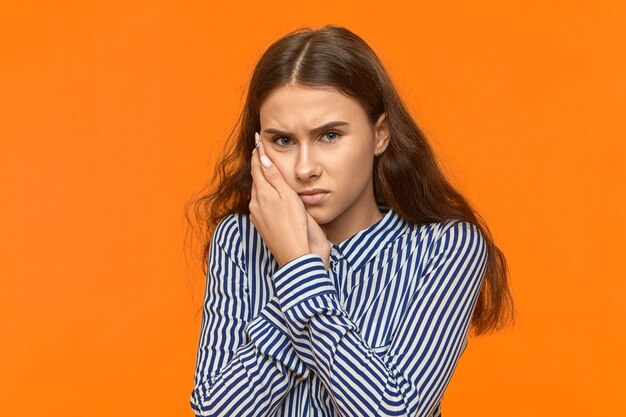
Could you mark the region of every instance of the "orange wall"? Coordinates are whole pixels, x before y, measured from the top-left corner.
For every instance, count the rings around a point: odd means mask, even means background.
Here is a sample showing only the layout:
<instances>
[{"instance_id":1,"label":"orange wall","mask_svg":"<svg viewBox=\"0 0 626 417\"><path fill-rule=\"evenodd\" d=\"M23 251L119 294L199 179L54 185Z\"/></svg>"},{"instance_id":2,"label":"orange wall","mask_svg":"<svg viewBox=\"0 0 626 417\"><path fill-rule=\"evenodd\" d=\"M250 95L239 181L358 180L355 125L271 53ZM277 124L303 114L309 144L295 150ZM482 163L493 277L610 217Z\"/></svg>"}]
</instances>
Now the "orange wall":
<instances>
[{"instance_id":1,"label":"orange wall","mask_svg":"<svg viewBox=\"0 0 626 417\"><path fill-rule=\"evenodd\" d=\"M408 2L404 4L320 1L294 7L293 1L239 8L237 3L185 1L3 1L0 7L0 286L1 416L192 416L189 404L200 319L193 316L200 303L204 278L183 257L183 204L212 172L211 164L242 105L241 93L253 64L270 42L301 25L343 24L362 36L380 55L447 168L490 225L497 243L507 256L519 316L515 327L493 336L471 339L444 399L445 417L626 415L626 313L623 302L626 287L624 185L626 86L626 3L622 1Z\"/></svg>"}]
</instances>

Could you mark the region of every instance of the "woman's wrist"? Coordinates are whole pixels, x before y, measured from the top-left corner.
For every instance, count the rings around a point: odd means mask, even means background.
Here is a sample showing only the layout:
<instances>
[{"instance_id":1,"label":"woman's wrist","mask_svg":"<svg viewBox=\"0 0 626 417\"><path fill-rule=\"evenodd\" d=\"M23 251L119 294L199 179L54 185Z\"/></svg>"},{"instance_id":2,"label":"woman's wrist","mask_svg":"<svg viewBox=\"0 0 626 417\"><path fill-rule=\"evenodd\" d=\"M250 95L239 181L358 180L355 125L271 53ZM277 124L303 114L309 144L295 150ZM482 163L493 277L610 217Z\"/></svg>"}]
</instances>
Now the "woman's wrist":
<instances>
[{"instance_id":1,"label":"woman's wrist","mask_svg":"<svg viewBox=\"0 0 626 417\"><path fill-rule=\"evenodd\" d=\"M281 268L288 263L304 255L310 254L311 252L309 248L307 247L302 247L298 249L290 251L290 254L279 261L279 267Z\"/></svg>"}]
</instances>

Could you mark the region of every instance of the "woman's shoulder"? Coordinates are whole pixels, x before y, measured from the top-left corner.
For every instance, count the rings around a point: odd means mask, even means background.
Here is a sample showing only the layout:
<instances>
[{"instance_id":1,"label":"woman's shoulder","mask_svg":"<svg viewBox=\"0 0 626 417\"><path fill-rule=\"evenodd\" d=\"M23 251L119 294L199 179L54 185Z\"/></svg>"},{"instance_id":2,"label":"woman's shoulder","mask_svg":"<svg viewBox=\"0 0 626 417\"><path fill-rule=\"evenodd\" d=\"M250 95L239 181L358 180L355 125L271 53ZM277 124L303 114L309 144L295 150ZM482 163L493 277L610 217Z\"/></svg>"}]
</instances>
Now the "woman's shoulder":
<instances>
[{"instance_id":1,"label":"woman's shoulder","mask_svg":"<svg viewBox=\"0 0 626 417\"><path fill-rule=\"evenodd\" d=\"M476 241L484 243L485 239L479 227L472 222L460 219L446 219L444 220L421 224L413 224L410 231L420 241L424 242L433 249L442 245L448 246L458 244L469 241Z\"/></svg>"},{"instance_id":2,"label":"woman's shoulder","mask_svg":"<svg viewBox=\"0 0 626 417\"><path fill-rule=\"evenodd\" d=\"M247 254L251 245L258 251L266 248L258 232L251 221L249 215L245 213L232 212L226 215L217 223L213 233L213 241L222 248L234 258L237 258L242 265L246 265Z\"/></svg>"},{"instance_id":3,"label":"woman's shoulder","mask_svg":"<svg viewBox=\"0 0 626 417\"><path fill-rule=\"evenodd\" d=\"M432 246L433 253L443 250L448 250L452 253L460 253L473 252L477 250L482 253L486 251L487 241L480 228L474 223L470 221L459 219L448 219L437 223L435 232L432 241Z\"/></svg>"},{"instance_id":4,"label":"woman's shoulder","mask_svg":"<svg viewBox=\"0 0 626 417\"><path fill-rule=\"evenodd\" d=\"M242 235L241 231L242 227L242 215L239 213L229 213L221 218L217 223L212 234L211 243L218 245L227 253L235 258L242 259Z\"/></svg>"},{"instance_id":5,"label":"woman's shoulder","mask_svg":"<svg viewBox=\"0 0 626 417\"><path fill-rule=\"evenodd\" d=\"M472 222L466 220L458 219L447 219L434 223L433 223L435 232L438 238L442 237L444 235L448 235L461 232L475 234L481 234L481 232L477 225Z\"/></svg>"},{"instance_id":6,"label":"woman's shoulder","mask_svg":"<svg viewBox=\"0 0 626 417\"><path fill-rule=\"evenodd\" d=\"M214 230L214 235L219 238L223 238L224 235L233 234L238 234L241 236L246 229L252 229L254 228L248 214L244 213L232 212L223 216L217 223Z\"/></svg>"},{"instance_id":7,"label":"woman's shoulder","mask_svg":"<svg viewBox=\"0 0 626 417\"><path fill-rule=\"evenodd\" d=\"M460 219L444 219L444 220L428 222L426 223L413 223L406 221L407 227L407 232L413 234L430 235L438 237L445 232L456 225L458 227L458 223L465 223L472 224L468 222Z\"/></svg>"}]
</instances>

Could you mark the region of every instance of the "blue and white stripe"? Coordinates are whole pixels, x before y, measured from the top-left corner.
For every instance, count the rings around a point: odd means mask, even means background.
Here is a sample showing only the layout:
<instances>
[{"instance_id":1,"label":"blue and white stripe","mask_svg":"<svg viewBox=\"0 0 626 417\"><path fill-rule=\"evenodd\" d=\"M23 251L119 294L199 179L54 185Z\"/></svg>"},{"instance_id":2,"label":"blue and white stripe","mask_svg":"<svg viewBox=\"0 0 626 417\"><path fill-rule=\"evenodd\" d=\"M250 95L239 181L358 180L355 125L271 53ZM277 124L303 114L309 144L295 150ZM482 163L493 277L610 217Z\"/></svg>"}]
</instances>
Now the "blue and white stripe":
<instances>
[{"instance_id":1,"label":"blue and white stripe","mask_svg":"<svg viewBox=\"0 0 626 417\"><path fill-rule=\"evenodd\" d=\"M397 416L441 417L441 399L468 341L469 325L484 278L487 258L486 242L479 229L472 223L455 219L419 225L408 223L389 207L379 206L384 218L340 243L331 245L330 267L327 271L320 256L311 254L300 256L280 268L246 214L237 213L228 215L217 225L211 241L202 323L197 353L194 386L190 399L191 407L197 416Z\"/></svg>"}]
</instances>

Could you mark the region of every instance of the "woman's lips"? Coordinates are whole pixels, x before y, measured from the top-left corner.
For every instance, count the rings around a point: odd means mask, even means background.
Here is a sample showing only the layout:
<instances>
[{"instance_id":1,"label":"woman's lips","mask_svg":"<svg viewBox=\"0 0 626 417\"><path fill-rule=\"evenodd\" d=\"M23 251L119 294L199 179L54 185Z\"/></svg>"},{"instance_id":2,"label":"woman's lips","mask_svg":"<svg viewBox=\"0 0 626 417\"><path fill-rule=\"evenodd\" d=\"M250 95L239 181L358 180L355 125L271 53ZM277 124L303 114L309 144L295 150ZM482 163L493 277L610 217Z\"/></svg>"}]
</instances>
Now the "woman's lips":
<instances>
[{"instance_id":1,"label":"woman's lips","mask_svg":"<svg viewBox=\"0 0 626 417\"><path fill-rule=\"evenodd\" d=\"M314 205L321 204L326 198L326 196L330 193L326 192L322 192L320 193L307 195L305 194L299 194L300 197L305 204Z\"/></svg>"}]
</instances>

